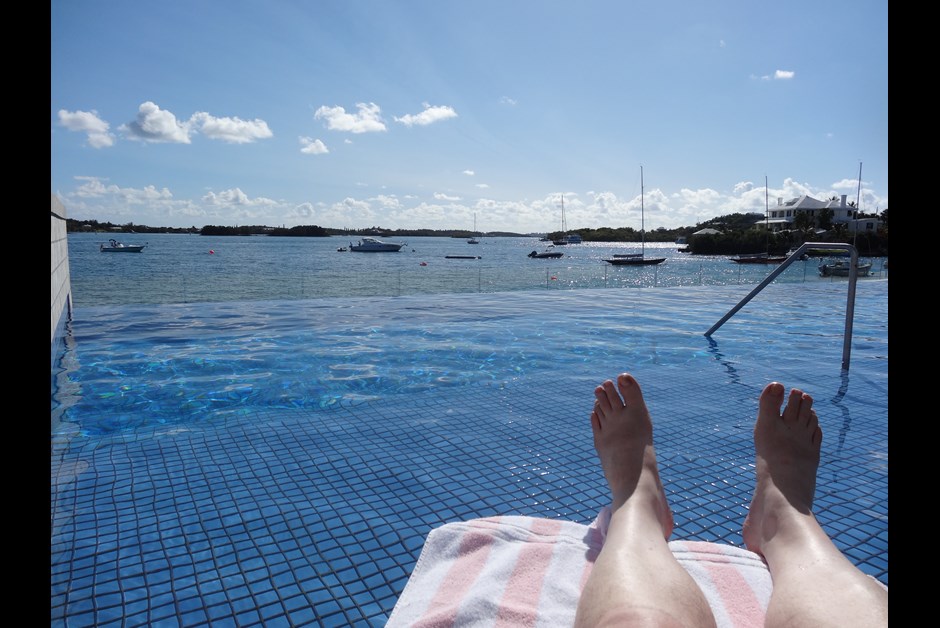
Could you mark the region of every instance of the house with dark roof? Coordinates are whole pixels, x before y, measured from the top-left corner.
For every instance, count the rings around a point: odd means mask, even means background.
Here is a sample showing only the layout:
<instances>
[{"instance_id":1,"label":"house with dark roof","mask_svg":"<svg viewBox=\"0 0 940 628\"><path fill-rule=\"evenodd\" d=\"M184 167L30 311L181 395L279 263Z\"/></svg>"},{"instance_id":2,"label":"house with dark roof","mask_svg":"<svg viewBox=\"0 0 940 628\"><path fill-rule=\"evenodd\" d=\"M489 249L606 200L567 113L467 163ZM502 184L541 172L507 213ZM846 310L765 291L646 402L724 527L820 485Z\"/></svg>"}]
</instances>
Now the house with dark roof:
<instances>
[{"instance_id":1,"label":"house with dark roof","mask_svg":"<svg viewBox=\"0 0 940 628\"><path fill-rule=\"evenodd\" d=\"M846 204L847 196L843 194L839 200L833 200L821 201L805 195L784 202L783 198L778 198L777 206L768 208L766 227L771 231L780 231L792 229L795 217L801 213L808 213L814 224L818 224L818 217L821 210L828 209L832 211L831 223L834 225L845 224L849 233L876 231L880 225L882 221L874 217L856 218L856 207Z\"/></svg>"}]
</instances>

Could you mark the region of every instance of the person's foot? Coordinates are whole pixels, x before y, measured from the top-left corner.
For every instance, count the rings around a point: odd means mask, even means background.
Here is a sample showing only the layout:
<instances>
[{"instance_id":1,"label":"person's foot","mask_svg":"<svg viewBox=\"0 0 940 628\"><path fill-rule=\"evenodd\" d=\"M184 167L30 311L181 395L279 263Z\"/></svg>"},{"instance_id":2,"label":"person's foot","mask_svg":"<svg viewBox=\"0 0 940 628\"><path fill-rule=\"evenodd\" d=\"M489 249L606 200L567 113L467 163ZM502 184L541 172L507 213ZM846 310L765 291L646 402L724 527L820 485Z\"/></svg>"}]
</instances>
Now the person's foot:
<instances>
[{"instance_id":1,"label":"person's foot","mask_svg":"<svg viewBox=\"0 0 940 628\"><path fill-rule=\"evenodd\" d=\"M758 414L754 429L756 457L756 486L751 505L743 527L743 538L748 549L761 554L761 548L775 536L789 515L810 515L815 490L816 474L820 459L822 433L816 413L812 408L812 397L798 389L792 389L782 415L780 410L784 397L784 386L776 381L765 386L760 397Z\"/></svg>"},{"instance_id":2,"label":"person's foot","mask_svg":"<svg viewBox=\"0 0 940 628\"><path fill-rule=\"evenodd\" d=\"M665 539L670 536L674 524L659 474L653 445L651 420L638 383L631 375L624 373L618 376L616 389L612 381L607 380L595 389L595 402L591 416L591 422L595 447L612 494L612 511L616 511L630 500L640 499L636 503L642 508L648 505L661 523Z\"/></svg>"}]
</instances>

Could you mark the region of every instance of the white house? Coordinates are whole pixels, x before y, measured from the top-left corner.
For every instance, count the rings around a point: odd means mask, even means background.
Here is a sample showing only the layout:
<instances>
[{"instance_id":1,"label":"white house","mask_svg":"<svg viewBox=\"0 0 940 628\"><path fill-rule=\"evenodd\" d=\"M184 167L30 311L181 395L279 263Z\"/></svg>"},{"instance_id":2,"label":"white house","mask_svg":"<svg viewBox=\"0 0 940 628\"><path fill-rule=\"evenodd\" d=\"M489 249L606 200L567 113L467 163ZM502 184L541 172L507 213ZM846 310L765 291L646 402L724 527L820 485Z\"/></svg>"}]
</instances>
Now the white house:
<instances>
[{"instance_id":1,"label":"white house","mask_svg":"<svg viewBox=\"0 0 940 628\"><path fill-rule=\"evenodd\" d=\"M881 224L881 220L876 218L855 218L856 208L846 204L846 195L843 194L839 200L820 201L806 195L784 202L782 198L778 198L777 206L769 208L766 223L767 228L772 231L778 231L791 229L795 217L800 213L808 213L814 224L817 220L819 211L828 207L833 213L831 221L833 225L844 224L850 233L869 231L876 231Z\"/></svg>"}]
</instances>

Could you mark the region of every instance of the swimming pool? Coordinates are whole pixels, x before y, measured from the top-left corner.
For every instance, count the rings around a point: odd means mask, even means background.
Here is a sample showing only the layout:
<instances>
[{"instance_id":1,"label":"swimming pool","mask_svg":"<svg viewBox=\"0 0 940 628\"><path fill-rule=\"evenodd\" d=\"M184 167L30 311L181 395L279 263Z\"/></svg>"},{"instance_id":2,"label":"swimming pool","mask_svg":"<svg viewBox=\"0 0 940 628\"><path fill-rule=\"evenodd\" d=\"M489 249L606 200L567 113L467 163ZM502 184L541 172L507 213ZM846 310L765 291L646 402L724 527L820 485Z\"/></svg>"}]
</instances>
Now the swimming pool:
<instances>
[{"instance_id":1,"label":"swimming pool","mask_svg":"<svg viewBox=\"0 0 940 628\"><path fill-rule=\"evenodd\" d=\"M626 369L638 376L652 412L661 471L676 519L675 537L738 544L753 485L752 428L760 389L772 378L813 393L825 435L817 490L816 515L843 551L865 571L887 583L887 279L858 283L850 370L840 369L846 292L845 283L772 284L708 339L703 334L751 289L747 286L585 290L77 308L57 379L52 440L52 625L384 625L431 528L452 520L514 513L588 523L607 501L606 487L592 447L588 418L595 384Z\"/></svg>"}]
</instances>

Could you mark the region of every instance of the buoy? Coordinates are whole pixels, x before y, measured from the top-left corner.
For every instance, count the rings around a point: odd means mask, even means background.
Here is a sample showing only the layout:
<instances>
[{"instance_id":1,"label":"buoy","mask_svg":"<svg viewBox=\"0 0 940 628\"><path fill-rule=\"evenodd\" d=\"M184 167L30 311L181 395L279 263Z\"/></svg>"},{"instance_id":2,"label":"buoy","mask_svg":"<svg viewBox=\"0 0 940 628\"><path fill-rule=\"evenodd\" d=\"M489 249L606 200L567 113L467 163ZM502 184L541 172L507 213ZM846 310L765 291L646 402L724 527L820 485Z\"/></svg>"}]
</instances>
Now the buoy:
<instances>
[{"instance_id":1,"label":"buoy","mask_svg":"<svg viewBox=\"0 0 940 628\"><path fill-rule=\"evenodd\" d=\"M209 254L214 254L214 250L210 249L209 252Z\"/></svg>"},{"instance_id":2,"label":"buoy","mask_svg":"<svg viewBox=\"0 0 940 628\"><path fill-rule=\"evenodd\" d=\"M553 280L557 280L557 276L551 276L550 279Z\"/></svg>"},{"instance_id":3,"label":"buoy","mask_svg":"<svg viewBox=\"0 0 940 628\"><path fill-rule=\"evenodd\" d=\"M427 262L423 261L418 265L422 266L426 266L428 265Z\"/></svg>"}]
</instances>

